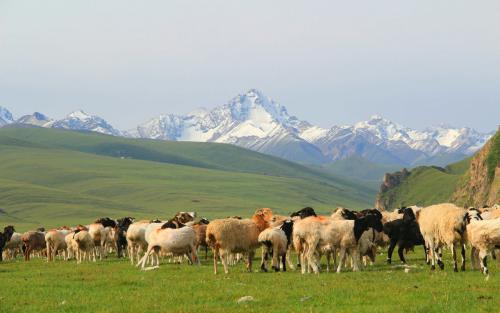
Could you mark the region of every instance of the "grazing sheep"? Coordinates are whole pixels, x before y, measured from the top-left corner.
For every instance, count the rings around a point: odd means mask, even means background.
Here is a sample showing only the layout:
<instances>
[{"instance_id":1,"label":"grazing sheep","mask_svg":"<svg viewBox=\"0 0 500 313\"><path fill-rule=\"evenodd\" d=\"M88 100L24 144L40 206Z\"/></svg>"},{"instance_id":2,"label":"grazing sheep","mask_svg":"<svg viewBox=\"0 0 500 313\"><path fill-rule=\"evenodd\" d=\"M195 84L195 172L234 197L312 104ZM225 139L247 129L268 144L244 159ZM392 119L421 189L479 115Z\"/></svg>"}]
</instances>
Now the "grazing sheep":
<instances>
[{"instance_id":1,"label":"grazing sheep","mask_svg":"<svg viewBox=\"0 0 500 313\"><path fill-rule=\"evenodd\" d=\"M485 275L488 275L487 261L487 257L489 253L493 252L495 248L500 246L500 220L499 218L483 220L478 210L472 208L467 211L467 239L473 250L477 250L478 252L480 262L481 270Z\"/></svg>"},{"instance_id":2,"label":"grazing sheep","mask_svg":"<svg viewBox=\"0 0 500 313\"><path fill-rule=\"evenodd\" d=\"M266 261L270 253L272 256L272 267L275 271L279 271L280 267L278 258L281 257L283 271L286 271L287 251L291 242L291 237L293 230L293 221L288 218L288 220L283 221L281 226L277 227L268 228L261 232L258 237L259 243L263 246L262 253L261 269L267 272Z\"/></svg>"},{"instance_id":3,"label":"grazing sheep","mask_svg":"<svg viewBox=\"0 0 500 313\"><path fill-rule=\"evenodd\" d=\"M127 243L126 234L128 230L128 229L133 222L133 218L129 217L125 217L125 218L118 219L116 225L114 229L114 234L113 238L115 245L115 246L117 253L117 257L120 258L122 257L124 253L127 249Z\"/></svg>"},{"instance_id":4,"label":"grazing sheep","mask_svg":"<svg viewBox=\"0 0 500 313\"><path fill-rule=\"evenodd\" d=\"M148 244L145 238L146 227L150 224L150 220L141 220L130 225L127 231L126 236L127 243L128 249L128 254L130 258L132 266L134 263L134 259L139 260L141 251L146 251Z\"/></svg>"},{"instance_id":5,"label":"grazing sheep","mask_svg":"<svg viewBox=\"0 0 500 313\"><path fill-rule=\"evenodd\" d=\"M195 261L199 264L199 260L195 249L196 237L194 230L190 227L185 227L176 229L156 227L147 234L148 246L146 253L138 263L141 268L145 270L145 265L148 258L153 254L157 254L156 262L153 262L153 268L159 267L159 259L158 254L160 251L167 253L172 253L174 256L179 255L181 256L186 255L192 265Z\"/></svg>"},{"instance_id":6,"label":"grazing sheep","mask_svg":"<svg viewBox=\"0 0 500 313\"><path fill-rule=\"evenodd\" d=\"M227 260L230 253L246 253L248 257L247 262L247 270L251 272L252 262L255 251L259 246L258 237L261 232L268 227L270 219L272 218L272 212L268 209L257 210L251 219L244 219L240 220L231 218L225 219L218 219L211 222L208 226L206 232L206 242L213 249L214 261L214 273L217 274L217 261L219 254L226 274L228 273Z\"/></svg>"},{"instance_id":7,"label":"grazing sheep","mask_svg":"<svg viewBox=\"0 0 500 313\"><path fill-rule=\"evenodd\" d=\"M6 245L11 239L11 238L15 231L14 226L10 225L5 227L3 232L0 232L0 261L4 260L3 259L3 250Z\"/></svg>"},{"instance_id":8,"label":"grazing sheep","mask_svg":"<svg viewBox=\"0 0 500 313\"><path fill-rule=\"evenodd\" d=\"M45 239L45 235L43 232L37 231L28 231L21 236L21 240L23 241L24 247L24 257L25 261L29 261L30 260L30 256L32 252L41 251L46 248Z\"/></svg>"},{"instance_id":9,"label":"grazing sheep","mask_svg":"<svg viewBox=\"0 0 500 313\"><path fill-rule=\"evenodd\" d=\"M404 249L408 250L417 245L424 245L425 256L427 256L427 252L425 248L425 243L415 216L414 211L410 208L405 208L402 210L403 214L403 218L401 219L394 220L384 224L384 232L390 239L390 245L388 251L387 263L391 265L393 251L396 245L398 245L398 254L402 263L406 263L404 256Z\"/></svg>"},{"instance_id":10,"label":"grazing sheep","mask_svg":"<svg viewBox=\"0 0 500 313\"><path fill-rule=\"evenodd\" d=\"M63 251L64 256L64 260L67 260L67 245L65 239L66 235L70 234L70 230L65 229L60 230L54 229L49 231L45 234L45 238L47 253L47 262L54 261L56 255L58 251Z\"/></svg>"},{"instance_id":11,"label":"grazing sheep","mask_svg":"<svg viewBox=\"0 0 500 313\"><path fill-rule=\"evenodd\" d=\"M293 237L294 245L297 251L303 251L302 256L302 273L304 274L310 265L314 273L319 273L319 261L317 257L323 252L335 249L340 249L340 261L337 270L339 273L344 262L347 252L353 257L353 270L358 272L360 258L358 242L363 233L371 227L378 231L382 231L382 225L380 219L373 215L369 215L355 220L336 220L330 217L309 217L296 222L294 226Z\"/></svg>"},{"instance_id":12,"label":"grazing sheep","mask_svg":"<svg viewBox=\"0 0 500 313\"><path fill-rule=\"evenodd\" d=\"M192 226L192 227L195 232L196 236L196 250L198 251L199 247L203 247L205 250L205 260L209 259L208 258L208 245L206 241L206 232L208 225L203 223L197 223Z\"/></svg>"},{"instance_id":13,"label":"grazing sheep","mask_svg":"<svg viewBox=\"0 0 500 313\"><path fill-rule=\"evenodd\" d=\"M15 259L17 256L17 254L21 254L22 252L23 243L21 239L22 234L15 232L14 232L11 237L9 241L5 244L4 251L5 259Z\"/></svg>"},{"instance_id":14,"label":"grazing sheep","mask_svg":"<svg viewBox=\"0 0 500 313\"><path fill-rule=\"evenodd\" d=\"M461 253L462 259L461 270L465 272L465 254L466 232L466 221L467 211L452 204L448 203L444 203L423 208L417 214L417 221L420 227L420 230L431 255L431 270L435 270L436 258L440 268L444 270L444 263L442 262L440 252L436 257L436 252L443 247L448 247L451 249L454 262L454 271L458 272L456 251L459 244L462 249Z\"/></svg>"},{"instance_id":15,"label":"grazing sheep","mask_svg":"<svg viewBox=\"0 0 500 313\"><path fill-rule=\"evenodd\" d=\"M95 263L96 259L95 242L91 235L89 231L84 230L78 231L77 229L73 235L73 239L76 244L76 253L77 265L87 258L90 262L92 256L92 258Z\"/></svg>"}]
</instances>

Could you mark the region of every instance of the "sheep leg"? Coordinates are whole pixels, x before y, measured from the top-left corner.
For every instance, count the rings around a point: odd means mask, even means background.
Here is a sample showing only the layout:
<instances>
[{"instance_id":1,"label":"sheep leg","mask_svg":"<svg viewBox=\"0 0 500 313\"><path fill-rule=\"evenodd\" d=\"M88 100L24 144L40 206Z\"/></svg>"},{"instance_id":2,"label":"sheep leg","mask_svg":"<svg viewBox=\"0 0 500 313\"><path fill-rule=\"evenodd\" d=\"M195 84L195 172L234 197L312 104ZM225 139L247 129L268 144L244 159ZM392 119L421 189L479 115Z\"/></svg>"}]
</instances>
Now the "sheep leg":
<instances>
[{"instance_id":1,"label":"sheep leg","mask_svg":"<svg viewBox=\"0 0 500 313\"><path fill-rule=\"evenodd\" d=\"M286 255L286 259L288 263L288 267L292 270L294 270L293 262L292 262L290 257L291 251L291 249L289 249Z\"/></svg>"},{"instance_id":2,"label":"sheep leg","mask_svg":"<svg viewBox=\"0 0 500 313\"><path fill-rule=\"evenodd\" d=\"M400 243L398 247L398 254L400 259L403 264L406 264L406 261L404 255L404 247L402 243Z\"/></svg>"},{"instance_id":3,"label":"sheep leg","mask_svg":"<svg viewBox=\"0 0 500 313\"><path fill-rule=\"evenodd\" d=\"M261 258L261 267L260 267L263 272L267 272L266 263L268 255L267 253L267 249L264 247L262 247Z\"/></svg>"},{"instance_id":4,"label":"sheep leg","mask_svg":"<svg viewBox=\"0 0 500 313\"><path fill-rule=\"evenodd\" d=\"M337 273L340 273L341 271L342 265L345 261L346 256L346 252L345 248L342 247L340 250L339 257L339 264L337 269Z\"/></svg>"},{"instance_id":5,"label":"sheep leg","mask_svg":"<svg viewBox=\"0 0 500 313\"><path fill-rule=\"evenodd\" d=\"M470 257L471 263L471 267L473 270L477 267L477 263L478 263L476 259L476 251L477 251L475 247L473 247L471 248Z\"/></svg>"},{"instance_id":6,"label":"sheep leg","mask_svg":"<svg viewBox=\"0 0 500 313\"><path fill-rule=\"evenodd\" d=\"M301 268L301 273L304 274L306 273L307 266L308 267L306 258L305 256L306 248L301 252L299 252L298 257L300 257L300 260L298 266L299 267Z\"/></svg>"},{"instance_id":7,"label":"sheep leg","mask_svg":"<svg viewBox=\"0 0 500 313\"><path fill-rule=\"evenodd\" d=\"M392 257L393 251L395 247L397 242L395 240L391 240L390 245L388 249L387 264L391 264L392 262Z\"/></svg>"},{"instance_id":8,"label":"sheep leg","mask_svg":"<svg viewBox=\"0 0 500 313\"><path fill-rule=\"evenodd\" d=\"M442 249L440 248L436 249L438 250L437 256L438 256L437 262L441 270L444 270L444 262L442 260Z\"/></svg>"},{"instance_id":9,"label":"sheep leg","mask_svg":"<svg viewBox=\"0 0 500 313\"><path fill-rule=\"evenodd\" d=\"M276 271L274 272L279 272L280 270L280 263L278 251L280 250L277 247L273 247L272 253L272 257L273 269Z\"/></svg>"},{"instance_id":10,"label":"sheep leg","mask_svg":"<svg viewBox=\"0 0 500 313\"><path fill-rule=\"evenodd\" d=\"M465 271L466 260L465 256L466 252L466 248L465 244L462 244L461 247L461 271Z\"/></svg>"},{"instance_id":11,"label":"sheep leg","mask_svg":"<svg viewBox=\"0 0 500 313\"><path fill-rule=\"evenodd\" d=\"M331 251L327 251L326 254L327 263L326 267L326 271L329 272L330 272L330 267L331 255Z\"/></svg>"},{"instance_id":12,"label":"sheep leg","mask_svg":"<svg viewBox=\"0 0 500 313\"><path fill-rule=\"evenodd\" d=\"M220 253L220 257L222 262L225 274L228 274L228 262L227 264L228 253L225 251L224 251Z\"/></svg>"},{"instance_id":13,"label":"sheep leg","mask_svg":"<svg viewBox=\"0 0 500 313\"><path fill-rule=\"evenodd\" d=\"M213 260L214 270L214 274L217 274L217 257L219 253L219 250L217 246L213 247Z\"/></svg>"},{"instance_id":14,"label":"sheep leg","mask_svg":"<svg viewBox=\"0 0 500 313\"><path fill-rule=\"evenodd\" d=\"M283 254L281 258L283 270L283 272L286 272L287 271L286 266L287 257L286 256L288 255L284 254Z\"/></svg>"},{"instance_id":15,"label":"sheep leg","mask_svg":"<svg viewBox=\"0 0 500 313\"><path fill-rule=\"evenodd\" d=\"M351 251L353 266L353 271L360 271L360 254L358 249L356 248L352 248L354 249L350 249Z\"/></svg>"},{"instance_id":16,"label":"sheep leg","mask_svg":"<svg viewBox=\"0 0 500 313\"><path fill-rule=\"evenodd\" d=\"M431 270L435 270L436 258L436 253L434 243L435 242L431 241L429 243L429 248L431 255Z\"/></svg>"},{"instance_id":17,"label":"sheep leg","mask_svg":"<svg viewBox=\"0 0 500 313\"><path fill-rule=\"evenodd\" d=\"M249 251L248 253L247 266L247 270L248 272L252 272L252 264L253 258L255 254L255 251Z\"/></svg>"},{"instance_id":18,"label":"sheep leg","mask_svg":"<svg viewBox=\"0 0 500 313\"><path fill-rule=\"evenodd\" d=\"M481 249L479 252L480 263L481 265L481 269L484 275L488 275L487 260L487 256L488 254L486 250Z\"/></svg>"}]
</instances>

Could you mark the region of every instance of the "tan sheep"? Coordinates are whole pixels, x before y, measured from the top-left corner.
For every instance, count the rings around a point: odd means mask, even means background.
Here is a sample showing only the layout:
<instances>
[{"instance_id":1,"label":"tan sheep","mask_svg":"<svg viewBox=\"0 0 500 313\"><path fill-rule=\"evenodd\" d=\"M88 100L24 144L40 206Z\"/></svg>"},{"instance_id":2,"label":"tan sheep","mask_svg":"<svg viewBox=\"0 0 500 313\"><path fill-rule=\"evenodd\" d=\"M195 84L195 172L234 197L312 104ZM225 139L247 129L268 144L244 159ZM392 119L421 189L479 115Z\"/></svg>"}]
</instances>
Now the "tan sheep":
<instances>
[{"instance_id":1,"label":"tan sheep","mask_svg":"<svg viewBox=\"0 0 500 313\"><path fill-rule=\"evenodd\" d=\"M462 259L461 270L465 271L465 254L466 232L466 210L450 203L443 203L426 207L417 212L417 219L422 235L431 254L431 270L435 269L436 260L441 269L444 269L444 264L441 259L441 252L436 256L437 251L444 247L448 247L451 249L454 262L454 271L458 271L456 252L458 246L460 245L462 249Z\"/></svg>"},{"instance_id":2,"label":"tan sheep","mask_svg":"<svg viewBox=\"0 0 500 313\"><path fill-rule=\"evenodd\" d=\"M247 270L251 271L252 261L256 250L259 246L258 237L263 230L267 228L272 217L272 212L268 209L257 210L251 219L244 219L240 220L232 218L218 219L209 223L206 232L206 240L208 245L213 249L214 261L214 273L217 274L217 262L219 254L223 265L225 273L228 274L228 268L227 259L230 253L244 253L248 255L247 264Z\"/></svg>"},{"instance_id":3,"label":"tan sheep","mask_svg":"<svg viewBox=\"0 0 500 313\"><path fill-rule=\"evenodd\" d=\"M128 254L130 258L132 266L134 263L134 259L139 260L141 251L146 251L148 244L145 237L146 228L150 224L150 220L141 220L130 225L128 229L126 234Z\"/></svg>"},{"instance_id":4,"label":"tan sheep","mask_svg":"<svg viewBox=\"0 0 500 313\"><path fill-rule=\"evenodd\" d=\"M45 235L43 232L35 231L28 231L21 236L21 240L22 240L25 247L24 251L24 255L25 261L29 261L31 253L44 250L46 248L45 239Z\"/></svg>"},{"instance_id":5,"label":"tan sheep","mask_svg":"<svg viewBox=\"0 0 500 313\"><path fill-rule=\"evenodd\" d=\"M94 240L88 231L83 230L77 232L73 234L73 240L77 245L76 254L77 264L81 264L82 260L88 259L90 261L92 256L93 261L96 262L96 253L95 249Z\"/></svg>"},{"instance_id":6,"label":"tan sheep","mask_svg":"<svg viewBox=\"0 0 500 313\"><path fill-rule=\"evenodd\" d=\"M58 251L62 251L64 256L64 260L67 260L67 246L65 238L70 231L68 230L60 230L54 229L49 231L45 234L45 238L47 253L47 261L49 262L55 260L56 255Z\"/></svg>"},{"instance_id":7,"label":"tan sheep","mask_svg":"<svg viewBox=\"0 0 500 313\"><path fill-rule=\"evenodd\" d=\"M293 222L289 217L285 220L277 227L268 228L261 232L258 237L258 241L262 246L262 252L261 269L267 272L266 262L269 255L272 254L272 268L276 271L280 270L280 257L281 260L283 271L286 271L286 260L293 269L291 262L287 256L287 252L291 242L291 237L293 230Z\"/></svg>"}]
</instances>

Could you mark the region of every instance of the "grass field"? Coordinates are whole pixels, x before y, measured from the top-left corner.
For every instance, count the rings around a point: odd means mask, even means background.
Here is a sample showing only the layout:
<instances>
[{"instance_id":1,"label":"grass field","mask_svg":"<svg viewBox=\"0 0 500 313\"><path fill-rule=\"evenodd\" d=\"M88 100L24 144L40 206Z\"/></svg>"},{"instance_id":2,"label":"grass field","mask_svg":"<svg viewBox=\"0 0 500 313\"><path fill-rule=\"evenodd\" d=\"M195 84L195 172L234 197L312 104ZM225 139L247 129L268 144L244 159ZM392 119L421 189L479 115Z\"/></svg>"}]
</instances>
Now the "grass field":
<instances>
[{"instance_id":1,"label":"grass field","mask_svg":"<svg viewBox=\"0 0 500 313\"><path fill-rule=\"evenodd\" d=\"M269 207L277 212L288 213L306 206L312 206L320 212L329 212L337 206L363 208L371 206L375 195L374 188L277 158L229 145L205 143L169 142L120 138L95 134L50 129L30 128L1 128L0 133L0 224L14 224L19 232L41 226L48 228L68 224L89 223L98 217L109 216L116 218L129 215L138 218L168 218L178 211L197 211L200 215L211 218L232 215L247 215L256 208Z\"/></svg>"},{"instance_id":2,"label":"grass field","mask_svg":"<svg viewBox=\"0 0 500 313\"><path fill-rule=\"evenodd\" d=\"M0 263L0 312L145 312L403 312L498 312L500 305L498 286L500 282L499 263L490 260L491 277L488 281L477 271L454 273L448 257L445 270L431 272L422 259L423 252L419 248L408 256L409 265L413 266L407 274L401 266L383 264L386 256L378 255L376 265L361 272L326 273L303 275L296 271L273 273L245 273L243 263L232 267L229 274L213 274L211 261L203 261L200 267L183 264L168 264L164 260L159 270L144 272L134 267L126 260L119 260L112 256L102 262L77 264L73 261L59 261L49 264L38 258L28 262L20 261ZM245 296L252 296L254 301L238 305L237 300ZM254 264L254 272L259 266Z\"/></svg>"}]
</instances>

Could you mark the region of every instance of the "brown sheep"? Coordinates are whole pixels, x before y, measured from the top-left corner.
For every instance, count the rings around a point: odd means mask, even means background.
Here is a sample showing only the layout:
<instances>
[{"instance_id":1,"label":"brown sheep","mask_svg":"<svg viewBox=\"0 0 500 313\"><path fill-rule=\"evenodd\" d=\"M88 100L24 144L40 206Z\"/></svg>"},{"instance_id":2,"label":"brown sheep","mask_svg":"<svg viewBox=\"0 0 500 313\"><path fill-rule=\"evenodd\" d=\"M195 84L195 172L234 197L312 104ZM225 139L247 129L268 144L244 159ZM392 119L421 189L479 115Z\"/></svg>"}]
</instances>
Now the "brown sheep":
<instances>
[{"instance_id":1,"label":"brown sheep","mask_svg":"<svg viewBox=\"0 0 500 313\"><path fill-rule=\"evenodd\" d=\"M28 231L22 235L21 239L23 242L25 248L24 253L24 257L25 261L29 261L30 259L30 255L32 252L45 250L44 249L46 248L45 237L44 233L43 232L35 231Z\"/></svg>"},{"instance_id":2,"label":"brown sheep","mask_svg":"<svg viewBox=\"0 0 500 313\"><path fill-rule=\"evenodd\" d=\"M231 218L227 219L220 219L212 221L208 226L206 232L206 240L209 246L213 248L214 262L214 273L217 274L217 261L219 254L223 265L225 273L228 273L227 257L232 253L247 253L248 257L247 262L247 270L251 271L253 258L256 250L260 245L258 241L258 237L261 232L269 226L269 222L272 217L272 211L269 209L262 209L255 212L251 219L244 219L240 220Z\"/></svg>"}]
</instances>

